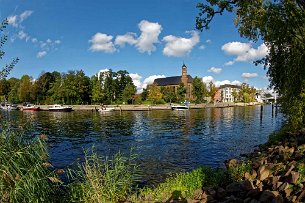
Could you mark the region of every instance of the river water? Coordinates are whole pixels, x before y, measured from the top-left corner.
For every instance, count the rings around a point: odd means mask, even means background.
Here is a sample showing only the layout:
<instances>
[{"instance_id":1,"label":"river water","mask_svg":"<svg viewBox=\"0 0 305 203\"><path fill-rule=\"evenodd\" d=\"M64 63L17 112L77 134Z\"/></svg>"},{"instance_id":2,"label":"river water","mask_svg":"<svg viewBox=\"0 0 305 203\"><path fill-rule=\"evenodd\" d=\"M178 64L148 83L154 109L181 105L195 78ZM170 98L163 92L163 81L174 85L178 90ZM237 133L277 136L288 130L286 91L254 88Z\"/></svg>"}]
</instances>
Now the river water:
<instances>
[{"instance_id":1,"label":"river water","mask_svg":"<svg viewBox=\"0 0 305 203\"><path fill-rule=\"evenodd\" d=\"M32 135L48 134L48 148L51 162L55 167L64 168L78 162L83 156L84 149L89 149L93 146L100 155L110 156L118 152L128 153L133 147L138 157L137 161L143 173L143 184L154 184L163 180L168 174L183 171L189 171L201 165L207 165L213 167L222 167L224 160L231 158L239 158L240 154L252 152L260 144L265 143L271 133L280 129L284 122L283 115L268 105L261 110L260 106L218 108L194 109L187 111L176 111L166 110L144 111L107 112L102 113L87 111L61 112L49 112L45 111L35 112L18 111L0 112L2 119L21 124L31 120L33 127Z\"/></svg>"}]
</instances>

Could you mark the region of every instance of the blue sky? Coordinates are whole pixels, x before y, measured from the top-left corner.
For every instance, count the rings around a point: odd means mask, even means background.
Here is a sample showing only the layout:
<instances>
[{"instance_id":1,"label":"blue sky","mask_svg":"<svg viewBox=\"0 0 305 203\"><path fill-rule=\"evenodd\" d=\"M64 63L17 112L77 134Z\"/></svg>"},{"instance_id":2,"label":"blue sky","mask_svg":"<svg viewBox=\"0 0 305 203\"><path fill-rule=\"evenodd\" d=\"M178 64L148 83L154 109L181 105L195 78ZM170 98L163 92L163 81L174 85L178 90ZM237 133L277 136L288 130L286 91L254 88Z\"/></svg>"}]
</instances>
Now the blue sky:
<instances>
[{"instance_id":1,"label":"blue sky","mask_svg":"<svg viewBox=\"0 0 305 203\"><path fill-rule=\"evenodd\" d=\"M197 1L189 0L134 0L130 1L122 0L92 0L88 1L82 0L0 0L0 19L9 18L9 25L5 31L9 36L9 40L3 48L6 54L0 65L4 64L14 57L19 57L20 61L12 72L10 77L20 77L26 73L36 79L44 71L53 71L66 72L70 70L84 70L87 76L91 76L104 69L121 70L128 70L139 90L152 82L154 78L181 75L181 64L185 63L188 68L188 75L201 77L206 81L213 80L217 85L227 83L237 84L242 82L246 82L258 88L266 88L269 83L266 77L266 71L260 66L254 66L252 61L262 57L267 53L267 49L261 42L254 43L240 37L234 25L232 15L228 14L216 17L209 30L201 32L195 31L195 18L198 12L196 8Z\"/></svg>"}]
</instances>

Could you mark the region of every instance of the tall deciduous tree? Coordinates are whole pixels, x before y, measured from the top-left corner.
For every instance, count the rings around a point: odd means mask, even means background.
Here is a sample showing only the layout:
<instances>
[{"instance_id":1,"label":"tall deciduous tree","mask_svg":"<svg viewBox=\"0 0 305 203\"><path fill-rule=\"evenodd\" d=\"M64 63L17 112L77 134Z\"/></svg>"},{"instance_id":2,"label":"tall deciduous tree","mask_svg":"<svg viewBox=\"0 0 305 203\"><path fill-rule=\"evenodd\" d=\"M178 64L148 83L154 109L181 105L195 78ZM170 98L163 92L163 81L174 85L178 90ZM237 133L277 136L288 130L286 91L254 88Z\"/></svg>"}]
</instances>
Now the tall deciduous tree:
<instances>
[{"instance_id":1,"label":"tall deciduous tree","mask_svg":"<svg viewBox=\"0 0 305 203\"><path fill-rule=\"evenodd\" d=\"M196 103L200 103L203 102L203 98L206 96L208 91L207 90L205 83L203 83L202 79L201 79L197 77L196 76L193 80L193 84L192 82L193 87L192 92L193 96L195 96L195 101Z\"/></svg>"},{"instance_id":2,"label":"tall deciduous tree","mask_svg":"<svg viewBox=\"0 0 305 203\"><path fill-rule=\"evenodd\" d=\"M101 82L98 78L97 76L92 76L91 79L92 95L92 102L95 103L103 103L104 95Z\"/></svg>"},{"instance_id":3,"label":"tall deciduous tree","mask_svg":"<svg viewBox=\"0 0 305 203\"><path fill-rule=\"evenodd\" d=\"M148 95L147 99L151 101L153 101L151 102L155 104L157 103L161 100L163 95L162 94L160 88L161 87L156 86L158 85L154 83L152 84L148 87Z\"/></svg>"},{"instance_id":4,"label":"tall deciduous tree","mask_svg":"<svg viewBox=\"0 0 305 203\"><path fill-rule=\"evenodd\" d=\"M261 39L268 48L268 53L266 57L256 62L265 65L270 82L270 86L274 88L281 96L282 108L283 112L288 116L288 121L295 130L305 125L305 70L304 66L305 62L305 4L303 0L289 0L285 1L281 0L267 1L260 0L256 1L232 0L207 0L206 3L198 3L199 14L196 20L196 25L197 29L202 30L209 27L210 22L217 14L221 14L226 11L232 12L236 14L235 22L241 36L253 41Z\"/></svg>"},{"instance_id":5,"label":"tall deciduous tree","mask_svg":"<svg viewBox=\"0 0 305 203\"><path fill-rule=\"evenodd\" d=\"M180 83L177 89L177 100L180 102L184 101L186 96L186 89L184 85L184 83Z\"/></svg>"},{"instance_id":6,"label":"tall deciduous tree","mask_svg":"<svg viewBox=\"0 0 305 203\"><path fill-rule=\"evenodd\" d=\"M216 93L217 93L217 89L214 83L211 81L209 84L208 92L210 97L211 97L211 102L214 102Z\"/></svg>"},{"instance_id":7,"label":"tall deciduous tree","mask_svg":"<svg viewBox=\"0 0 305 203\"><path fill-rule=\"evenodd\" d=\"M19 100L22 102L29 102L33 101L32 93L33 87L32 82L32 78L28 75L23 75L20 80L20 82L18 92Z\"/></svg>"},{"instance_id":8,"label":"tall deciduous tree","mask_svg":"<svg viewBox=\"0 0 305 203\"><path fill-rule=\"evenodd\" d=\"M129 104L133 103L134 97L136 93L136 89L135 85L131 84L133 83L128 83L125 87L122 93L122 97L123 101L128 103Z\"/></svg>"}]
</instances>

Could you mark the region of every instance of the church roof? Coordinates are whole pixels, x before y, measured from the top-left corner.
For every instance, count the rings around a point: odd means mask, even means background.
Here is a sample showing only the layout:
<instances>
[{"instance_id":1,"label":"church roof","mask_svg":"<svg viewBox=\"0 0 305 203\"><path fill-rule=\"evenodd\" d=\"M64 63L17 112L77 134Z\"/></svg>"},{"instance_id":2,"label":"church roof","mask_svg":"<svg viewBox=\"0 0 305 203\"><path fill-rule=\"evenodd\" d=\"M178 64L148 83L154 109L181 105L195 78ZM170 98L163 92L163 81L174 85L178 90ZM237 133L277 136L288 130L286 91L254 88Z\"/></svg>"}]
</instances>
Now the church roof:
<instances>
[{"instance_id":1,"label":"church roof","mask_svg":"<svg viewBox=\"0 0 305 203\"><path fill-rule=\"evenodd\" d=\"M175 85L179 85L182 81L181 80L181 76L171 76L173 77L159 78L155 79L154 82L155 83L159 86ZM187 75L188 81L186 82L191 83L193 82L193 78L189 75Z\"/></svg>"}]
</instances>

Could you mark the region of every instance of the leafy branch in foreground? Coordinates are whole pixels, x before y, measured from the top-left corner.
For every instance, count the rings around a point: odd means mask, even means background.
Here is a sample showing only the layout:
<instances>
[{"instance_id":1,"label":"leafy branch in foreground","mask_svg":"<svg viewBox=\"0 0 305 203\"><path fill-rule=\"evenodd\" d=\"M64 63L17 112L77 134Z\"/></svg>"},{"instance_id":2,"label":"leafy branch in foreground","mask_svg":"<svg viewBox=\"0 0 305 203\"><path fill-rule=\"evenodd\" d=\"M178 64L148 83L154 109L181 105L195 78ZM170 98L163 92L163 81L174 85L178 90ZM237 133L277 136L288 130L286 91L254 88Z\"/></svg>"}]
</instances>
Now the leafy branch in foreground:
<instances>
[{"instance_id":1,"label":"leafy branch in foreground","mask_svg":"<svg viewBox=\"0 0 305 203\"><path fill-rule=\"evenodd\" d=\"M14 58L11 63L5 65L0 72L0 80L7 77L16 64L18 63L19 59L20 58ZM1 50L3 46L7 40L7 35L4 35L0 37L0 59L2 59L5 54L5 52ZM8 24L8 20L6 19L1 23L0 27L0 31L3 32L3 31L6 27Z\"/></svg>"},{"instance_id":2,"label":"leafy branch in foreground","mask_svg":"<svg viewBox=\"0 0 305 203\"><path fill-rule=\"evenodd\" d=\"M260 0L256 1L232 0L208 0L204 3L199 3L197 6L199 13L196 19L196 28L199 30L207 29L212 20L216 15L220 15L227 11L235 14L235 23L241 36L253 41L263 40L265 44L260 47L266 49L267 55L260 60L254 62L256 65L261 64L267 69L267 75L270 81L270 87L275 89L279 93L281 97L282 110L288 118L289 126L294 130L301 128L305 125L305 70L304 66L305 62L305 3L301 0L291 0L283 1L281 0L267 1Z\"/></svg>"}]
</instances>

